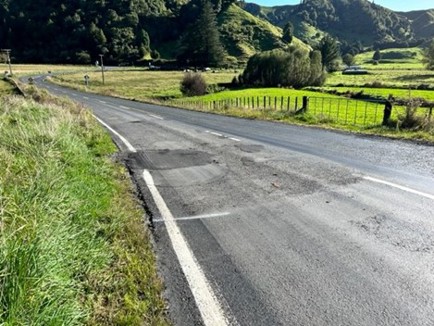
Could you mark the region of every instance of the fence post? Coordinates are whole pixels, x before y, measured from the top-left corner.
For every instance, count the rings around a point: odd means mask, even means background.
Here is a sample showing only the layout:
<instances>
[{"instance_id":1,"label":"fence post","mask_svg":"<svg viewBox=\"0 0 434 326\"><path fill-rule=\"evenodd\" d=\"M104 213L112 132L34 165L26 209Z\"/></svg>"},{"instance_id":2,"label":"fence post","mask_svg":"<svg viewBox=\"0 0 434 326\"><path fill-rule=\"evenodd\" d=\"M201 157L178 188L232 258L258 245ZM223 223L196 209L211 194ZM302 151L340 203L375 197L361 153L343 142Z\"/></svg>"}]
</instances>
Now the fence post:
<instances>
[{"instance_id":1,"label":"fence post","mask_svg":"<svg viewBox=\"0 0 434 326\"><path fill-rule=\"evenodd\" d=\"M348 117L349 103L349 99L347 99L346 109L345 116L345 124L349 123L348 122Z\"/></svg>"},{"instance_id":2,"label":"fence post","mask_svg":"<svg viewBox=\"0 0 434 326\"><path fill-rule=\"evenodd\" d=\"M277 108L277 97L275 97L274 100L274 109L276 112Z\"/></svg>"},{"instance_id":3,"label":"fence post","mask_svg":"<svg viewBox=\"0 0 434 326\"><path fill-rule=\"evenodd\" d=\"M305 96L303 96L302 101L302 110L303 112L307 112L309 107L309 97Z\"/></svg>"},{"instance_id":4,"label":"fence post","mask_svg":"<svg viewBox=\"0 0 434 326\"><path fill-rule=\"evenodd\" d=\"M392 103L388 100L386 100L385 105L383 119L382 124L383 126L387 126L389 124L390 116L391 118L392 108Z\"/></svg>"},{"instance_id":5,"label":"fence post","mask_svg":"<svg viewBox=\"0 0 434 326\"><path fill-rule=\"evenodd\" d=\"M298 97L296 97L295 100L295 112L299 111L298 110Z\"/></svg>"},{"instance_id":6,"label":"fence post","mask_svg":"<svg viewBox=\"0 0 434 326\"><path fill-rule=\"evenodd\" d=\"M264 105L264 111L266 108L266 97L265 95L263 99Z\"/></svg>"},{"instance_id":7,"label":"fence post","mask_svg":"<svg viewBox=\"0 0 434 326\"><path fill-rule=\"evenodd\" d=\"M363 125L366 126L367 114L368 102L366 102L365 107L364 117L364 121Z\"/></svg>"},{"instance_id":8,"label":"fence post","mask_svg":"<svg viewBox=\"0 0 434 326\"><path fill-rule=\"evenodd\" d=\"M428 120L431 121L432 117L432 115L433 107L430 107L429 111L429 115Z\"/></svg>"},{"instance_id":9,"label":"fence post","mask_svg":"<svg viewBox=\"0 0 434 326\"><path fill-rule=\"evenodd\" d=\"M287 99L287 112L289 112L290 108L290 96L288 96Z\"/></svg>"},{"instance_id":10,"label":"fence post","mask_svg":"<svg viewBox=\"0 0 434 326\"><path fill-rule=\"evenodd\" d=\"M357 122L358 106L358 102L356 99L356 104L354 116L354 121L353 125L355 126Z\"/></svg>"}]
</instances>

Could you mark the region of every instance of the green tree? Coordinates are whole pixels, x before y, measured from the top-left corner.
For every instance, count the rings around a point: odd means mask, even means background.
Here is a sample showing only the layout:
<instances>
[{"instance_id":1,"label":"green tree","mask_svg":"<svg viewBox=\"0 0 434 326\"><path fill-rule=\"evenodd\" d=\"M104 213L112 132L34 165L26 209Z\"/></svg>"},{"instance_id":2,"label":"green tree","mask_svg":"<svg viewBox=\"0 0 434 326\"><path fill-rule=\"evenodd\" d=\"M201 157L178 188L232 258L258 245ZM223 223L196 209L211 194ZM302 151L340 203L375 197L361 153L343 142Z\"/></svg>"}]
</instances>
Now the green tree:
<instances>
[{"instance_id":1,"label":"green tree","mask_svg":"<svg viewBox=\"0 0 434 326\"><path fill-rule=\"evenodd\" d=\"M292 43L293 37L293 32L294 28L292 23L291 22L287 22L283 29L283 31L282 40L287 43L289 44Z\"/></svg>"},{"instance_id":2,"label":"green tree","mask_svg":"<svg viewBox=\"0 0 434 326\"><path fill-rule=\"evenodd\" d=\"M432 41L430 45L425 49L423 54L424 56L423 62L424 62L428 70L434 70L434 41Z\"/></svg>"},{"instance_id":3,"label":"green tree","mask_svg":"<svg viewBox=\"0 0 434 326\"><path fill-rule=\"evenodd\" d=\"M321 52L317 50L310 52L310 77L308 82L309 86L319 86L323 85L326 79L326 74L323 69L322 66L322 59Z\"/></svg>"},{"instance_id":4,"label":"green tree","mask_svg":"<svg viewBox=\"0 0 434 326\"><path fill-rule=\"evenodd\" d=\"M211 3L207 0L202 2L202 8L199 16L189 29L187 33L184 37L184 45L185 49L180 60L187 61L196 66L220 66L224 64L225 52L220 39L220 34L217 25L216 14Z\"/></svg>"},{"instance_id":5,"label":"green tree","mask_svg":"<svg viewBox=\"0 0 434 326\"><path fill-rule=\"evenodd\" d=\"M379 49L378 49L374 52L373 56L373 60L378 62L379 61L380 61L382 57L381 53Z\"/></svg>"},{"instance_id":6,"label":"green tree","mask_svg":"<svg viewBox=\"0 0 434 326\"><path fill-rule=\"evenodd\" d=\"M319 51L321 52L323 69L325 69L328 71L336 71L337 61L338 61L340 56L340 52L339 47L335 39L327 35L321 41L319 47Z\"/></svg>"},{"instance_id":7,"label":"green tree","mask_svg":"<svg viewBox=\"0 0 434 326\"><path fill-rule=\"evenodd\" d=\"M316 86L320 86L325 80L325 75L323 72L321 61L321 55L319 51L315 51L310 54L304 50L302 50L292 47L289 51L277 50L268 51L256 54L249 59L247 66L240 80L244 83L249 85L270 87L283 86L291 86L297 88L305 87L309 85Z\"/></svg>"},{"instance_id":8,"label":"green tree","mask_svg":"<svg viewBox=\"0 0 434 326\"><path fill-rule=\"evenodd\" d=\"M355 60L354 56L349 53L345 54L342 58L343 63L348 66L352 66L354 64Z\"/></svg>"}]
</instances>

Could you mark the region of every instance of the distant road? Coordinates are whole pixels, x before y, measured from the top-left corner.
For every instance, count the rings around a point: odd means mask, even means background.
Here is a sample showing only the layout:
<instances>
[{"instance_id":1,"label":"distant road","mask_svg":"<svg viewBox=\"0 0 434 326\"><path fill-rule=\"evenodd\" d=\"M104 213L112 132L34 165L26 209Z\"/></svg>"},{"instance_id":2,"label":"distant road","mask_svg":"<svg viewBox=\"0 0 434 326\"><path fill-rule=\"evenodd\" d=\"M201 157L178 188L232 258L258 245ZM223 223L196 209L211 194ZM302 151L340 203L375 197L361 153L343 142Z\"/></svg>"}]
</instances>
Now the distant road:
<instances>
[{"instance_id":1,"label":"distant road","mask_svg":"<svg viewBox=\"0 0 434 326\"><path fill-rule=\"evenodd\" d=\"M434 325L434 147L407 142L259 121L246 120L146 104L74 91L46 83L37 77L36 83L56 94L67 96L89 107L110 131L121 150L120 156L129 166L141 191L152 219L153 231L160 270L166 285L170 316L176 325L394 325L423 326Z\"/></svg>"}]
</instances>

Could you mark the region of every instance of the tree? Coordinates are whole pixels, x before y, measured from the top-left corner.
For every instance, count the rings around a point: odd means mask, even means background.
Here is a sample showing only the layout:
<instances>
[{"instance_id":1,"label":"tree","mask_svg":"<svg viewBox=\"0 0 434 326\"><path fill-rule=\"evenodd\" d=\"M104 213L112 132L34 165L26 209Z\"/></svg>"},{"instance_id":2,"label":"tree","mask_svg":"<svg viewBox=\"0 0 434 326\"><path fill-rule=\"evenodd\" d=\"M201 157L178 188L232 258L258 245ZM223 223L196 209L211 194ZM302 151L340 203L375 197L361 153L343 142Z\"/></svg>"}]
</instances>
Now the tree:
<instances>
[{"instance_id":1,"label":"tree","mask_svg":"<svg viewBox=\"0 0 434 326\"><path fill-rule=\"evenodd\" d=\"M434 41L432 41L430 45L424 50L424 57L423 61L426 65L427 69L432 70L434 70Z\"/></svg>"},{"instance_id":2,"label":"tree","mask_svg":"<svg viewBox=\"0 0 434 326\"><path fill-rule=\"evenodd\" d=\"M380 61L382 57L381 53L379 49L378 49L374 52L373 56L373 60L378 62L379 61Z\"/></svg>"},{"instance_id":3,"label":"tree","mask_svg":"<svg viewBox=\"0 0 434 326\"><path fill-rule=\"evenodd\" d=\"M277 50L268 51L256 54L249 59L247 66L240 80L244 83L249 85L270 87L283 86L291 86L296 88L300 88L308 85L315 86L320 86L325 80L325 76L323 72L321 61L321 55L319 51L315 51L311 53L295 48L290 48L289 51Z\"/></svg>"},{"instance_id":4,"label":"tree","mask_svg":"<svg viewBox=\"0 0 434 326\"><path fill-rule=\"evenodd\" d=\"M352 66L354 64L355 60L354 56L349 53L345 54L342 58L342 62L343 61L345 65L350 66Z\"/></svg>"},{"instance_id":5,"label":"tree","mask_svg":"<svg viewBox=\"0 0 434 326\"><path fill-rule=\"evenodd\" d=\"M285 42L289 44L292 43L293 37L293 32L294 28L291 22L289 22L284 26L283 31L282 40Z\"/></svg>"},{"instance_id":6,"label":"tree","mask_svg":"<svg viewBox=\"0 0 434 326\"><path fill-rule=\"evenodd\" d=\"M335 39L327 35L321 41L319 47L319 51L321 52L323 69L325 69L328 71L336 71L336 64L340 56L340 52L339 47Z\"/></svg>"},{"instance_id":7,"label":"tree","mask_svg":"<svg viewBox=\"0 0 434 326\"><path fill-rule=\"evenodd\" d=\"M184 37L184 44L185 48L183 53L180 58L183 61L187 61L196 66L222 66L225 55L225 51L220 40L220 34L217 25L216 14L211 3L207 0L202 2L202 9L199 16L189 29L187 33Z\"/></svg>"}]
</instances>

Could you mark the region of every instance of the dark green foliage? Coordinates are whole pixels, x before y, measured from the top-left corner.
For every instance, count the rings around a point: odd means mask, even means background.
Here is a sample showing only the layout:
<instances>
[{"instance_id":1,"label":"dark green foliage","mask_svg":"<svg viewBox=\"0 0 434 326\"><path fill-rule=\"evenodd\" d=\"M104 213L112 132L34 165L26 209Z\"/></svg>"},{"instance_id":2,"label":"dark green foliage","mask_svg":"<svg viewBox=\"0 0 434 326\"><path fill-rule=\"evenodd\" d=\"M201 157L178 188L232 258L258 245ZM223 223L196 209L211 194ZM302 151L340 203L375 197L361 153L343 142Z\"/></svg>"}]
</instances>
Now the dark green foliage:
<instances>
[{"instance_id":1,"label":"dark green foliage","mask_svg":"<svg viewBox=\"0 0 434 326\"><path fill-rule=\"evenodd\" d=\"M284 26L283 31L283 33L282 40L287 43L292 43L293 38L293 34L294 28L291 22L289 22Z\"/></svg>"},{"instance_id":2,"label":"dark green foliage","mask_svg":"<svg viewBox=\"0 0 434 326\"><path fill-rule=\"evenodd\" d=\"M323 68L330 72L335 71L337 70L336 65L337 67L336 63L340 56L340 52L338 44L337 44L336 40L329 36L325 36L321 41L319 47L319 51L321 52L322 58L322 62Z\"/></svg>"},{"instance_id":3,"label":"dark green foliage","mask_svg":"<svg viewBox=\"0 0 434 326\"><path fill-rule=\"evenodd\" d=\"M158 15L166 11L164 0L131 0L117 1L113 0L75 1L17 0L5 0L0 3L0 19L2 26L0 33L0 44L4 47L12 48L15 61L28 62L55 62L86 63L95 61L100 53L104 53L106 63L134 63L150 52L150 38L143 26L148 16Z\"/></svg>"},{"instance_id":4,"label":"dark green foliage","mask_svg":"<svg viewBox=\"0 0 434 326\"><path fill-rule=\"evenodd\" d=\"M376 61L380 61L382 57L382 55L379 49L378 49L374 52L373 56L373 60Z\"/></svg>"},{"instance_id":5,"label":"dark green foliage","mask_svg":"<svg viewBox=\"0 0 434 326\"><path fill-rule=\"evenodd\" d=\"M201 11L196 21L192 24L183 38L184 50L180 58L181 60L189 63L190 65L203 67L208 66L218 67L224 65L224 49L220 40L220 35L217 26L216 14L211 3L209 1L205 0L202 5Z\"/></svg>"},{"instance_id":6,"label":"dark green foliage","mask_svg":"<svg viewBox=\"0 0 434 326\"><path fill-rule=\"evenodd\" d=\"M184 77L181 82L180 89L183 95L188 96L198 96L205 95L207 91L207 86L206 82L204 78L201 74L197 73L186 73Z\"/></svg>"},{"instance_id":7,"label":"dark green foliage","mask_svg":"<svg viewBox=\"0 0 434 326\"><path fill-rule=\"evenodd\" d=\"M425 49L424 54L424 62L426 65L427 69L432 70L434 70L434 41L432 41L430 45Z\"/></svg>"},{"instance_id":8,"label":"dark green foliage","mask_svg":"<svg viewBox=\"0 0 434 326\"><path fill-rule=\"evenodd\" d=\"M263 18L267 19L274 24L283 27L289 20L296 26L295 35L305 41L315 45L316 41L303 34L304 30L300 27L302 22L310 25L320 30L328 33L341 41L345 41L350 44L359 41L366 45L372 46L376 42L382 43L387 42L393 43L400 42L410 42L416 39L415 31L418 31L415 25L415 20L412 21L401 13L394 12L375 4L367 0L308 0L298 5L278 6L265 10L258 6L254 5L246 5L245 8L254 15ZM424 24L424 34L419 37L425 37L429 34ZM430 35L433 35L433 27L430 27ZM422 15L420 12L418 17Z\"/></svg>"},{"instance_id":9,"label":"dark green foliage","mask_svg":"<svg viewBox=\"0 0 434 326\"><path fill-rule=\"evenodd\" d=\"M342 60L344 64L348 66L352 66L354 64L355 60L354 56L349 53L348 53L343 56L342 55Z\"/></svg>"},{"instance_id":10,"label":"dark green foliage","mask_svg":"<svg viewBox=\"0 0 434 326\"><path fill-rule=\"evenodd\" d=\"M288 51L278 50L269 51L254 55L248 62L242 78L243 82L248 85L268 87L289 86L299 88L310 85L320 86L325 81L324 74L321 63L321 55L319 51L315 51L309 55L308 53L299 49L292 48Z\"/></svg>"}]
</instances>

